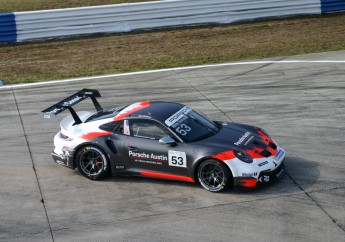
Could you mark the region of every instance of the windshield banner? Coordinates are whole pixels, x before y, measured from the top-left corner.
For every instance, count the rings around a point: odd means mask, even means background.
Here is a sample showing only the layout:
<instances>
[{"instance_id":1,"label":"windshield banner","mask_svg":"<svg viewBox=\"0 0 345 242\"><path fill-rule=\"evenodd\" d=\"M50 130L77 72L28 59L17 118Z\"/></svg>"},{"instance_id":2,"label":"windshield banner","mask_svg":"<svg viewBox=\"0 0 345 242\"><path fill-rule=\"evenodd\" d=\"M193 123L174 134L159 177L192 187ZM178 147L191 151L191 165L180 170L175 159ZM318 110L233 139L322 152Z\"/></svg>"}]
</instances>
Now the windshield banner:
<instances>
[{"instance_id":1,"label":"windshield banner","mask_svg":"<svg viewBox=\"0 0 345 242\"><path fill-rule=\"evenodd\" d=\"M165 124L169 127L176 123L177 122L182 118L186 115L184 114L186 114L192 110L190 108L185 106L166 120L165 119Z\"/></svg>"}]
</instances>

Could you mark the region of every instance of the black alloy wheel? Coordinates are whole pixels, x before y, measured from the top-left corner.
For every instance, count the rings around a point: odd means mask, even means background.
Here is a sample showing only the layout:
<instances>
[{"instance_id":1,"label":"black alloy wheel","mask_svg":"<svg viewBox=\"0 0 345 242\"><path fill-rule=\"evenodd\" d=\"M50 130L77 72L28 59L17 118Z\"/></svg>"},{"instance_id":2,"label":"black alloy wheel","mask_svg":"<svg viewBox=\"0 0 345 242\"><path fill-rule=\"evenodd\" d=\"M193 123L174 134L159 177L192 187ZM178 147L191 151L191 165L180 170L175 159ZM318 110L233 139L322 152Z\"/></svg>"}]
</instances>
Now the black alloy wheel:
<instances>
[{"instance_id":1,"label":"black alloy wheel","mask_svg":"<svg viewBox=\"0 0 345 242\"><path fill-rule=\"evenodd\" d=\"M201 185L206 189L212 192L219 192L223 191L230 186L230 173L224 164L216 160L204 160L200 165L197 172L198 179Z\"/></svg>"},{"instance_id":2,"label":"black alloy wheel","mask_svg":"<svg viewBox=\"0 0 345 242\"><path fill-rule=\"evenodd\" d=\"M103 151L98 148L94 146L85 146L79 150L77 155L76 157L77 167L81 174L90 179L94 180L98 180L104 177L108 174L109 168L109 163L107 158Z\"/></svg>"}]
</instances>

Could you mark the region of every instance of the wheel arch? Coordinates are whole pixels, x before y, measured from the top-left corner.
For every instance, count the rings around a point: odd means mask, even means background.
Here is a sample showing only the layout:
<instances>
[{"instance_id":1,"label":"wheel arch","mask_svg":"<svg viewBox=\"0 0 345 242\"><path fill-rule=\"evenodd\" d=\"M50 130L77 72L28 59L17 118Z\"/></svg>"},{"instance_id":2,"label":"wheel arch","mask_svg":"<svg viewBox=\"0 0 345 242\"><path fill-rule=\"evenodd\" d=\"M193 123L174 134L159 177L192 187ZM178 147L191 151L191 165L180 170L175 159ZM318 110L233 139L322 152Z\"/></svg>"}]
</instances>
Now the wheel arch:
<instances>
[{"instance_id":1,"label":"wheel arch","mask_svg":"<svg viewBox=\"0 0 345 242\"><path fill-rule=\"evenodd\" d=\"M197 172L199 167L203 161L210 160L215 160L221 163L225 164L225 166L229 172L229 173L231 176L232 186L234 182L234 175L233 168L232 168L225 162L221 160L214 158L210 156L205 156L207 157L203 157L196 162L195 164L192 172L193 178L195 181L200 182L198 181Z\"/></svg>"},{"instance_id":2,"label":"wheel arch","mask_svg":"<svg viewBox=\"0 0 345 242\"><path fill-rule=\"evenodd\" d=\"M84 142L86 143L82 143L75 147L73 153L73 168L75 168L77 167L76 160L78 153L83 147L88 146L88 145L93 146L101 150L106 156L107 157L110 168L112 167L111 165L111 161L109 153L100 145L98 143L90 142Z\"/></svg>"}]
</instances>

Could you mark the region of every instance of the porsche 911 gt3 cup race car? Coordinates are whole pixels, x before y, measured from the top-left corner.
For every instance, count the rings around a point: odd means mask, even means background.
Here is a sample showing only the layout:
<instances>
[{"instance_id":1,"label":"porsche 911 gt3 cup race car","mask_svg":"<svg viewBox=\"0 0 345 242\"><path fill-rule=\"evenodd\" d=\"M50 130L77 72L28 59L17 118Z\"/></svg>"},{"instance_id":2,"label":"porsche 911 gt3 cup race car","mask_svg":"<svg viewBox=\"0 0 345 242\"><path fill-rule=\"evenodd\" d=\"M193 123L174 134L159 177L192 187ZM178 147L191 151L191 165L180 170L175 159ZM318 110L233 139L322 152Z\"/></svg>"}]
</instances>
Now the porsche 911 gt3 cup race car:
<instances>
[{"instance_id":1,"label":"porsche 911 gt3 cup race car","mask_svg":"<svg viewBox=\"0 0 345 242\"><path fill-rule=\"evenodd\" d=\"M107 110L103 110L96 98L101 96L98 90L84 89L42 111L45 118L50 118L67 109L72 113L60 122L61 130L55 135L53 157L57 163L74 169L78 168L81 174L90 179L97 180L102 178L109 174L118 175L130 175L190 182L198 182L206 189L213 192L218 192L235 185L249 188L253 188L261 184L269 183L283 176L285 152L265 131L260 128L244 124L229 122L210 121L201 113L179 103L159 101L146 101ZM96 108L96 112L76 111L71 107L89 97Z\"/></svg>"}]
</instances>

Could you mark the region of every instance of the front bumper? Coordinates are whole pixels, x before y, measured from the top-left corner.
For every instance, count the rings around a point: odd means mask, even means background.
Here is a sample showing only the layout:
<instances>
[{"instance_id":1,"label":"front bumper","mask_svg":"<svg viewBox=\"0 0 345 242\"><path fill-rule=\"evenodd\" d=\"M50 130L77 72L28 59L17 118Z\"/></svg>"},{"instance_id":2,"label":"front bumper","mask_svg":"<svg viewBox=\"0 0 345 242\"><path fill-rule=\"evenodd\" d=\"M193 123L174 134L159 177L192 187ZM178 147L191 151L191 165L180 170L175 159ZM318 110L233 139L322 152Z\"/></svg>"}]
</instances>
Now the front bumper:
<instances>
[{"instance_id":1,"label":"front bumper","mask_svg":"<svg viewBox=\"0 0 345 242\"><path fill-rule=\"evenodd\" d=\"M268 184L276 181L283 177L285 173L285 169L284 160L283 163L274 170L270 171L264 171L260 173L258 180L258 186L259 184L261 185Z\"/></svg>"},{"instance_id":2,"label":"front bumper","mask_svg":"<svg viewBox=\"0 0 345 242\"><path fill-rule=\"evenodd\" d=\"M272 183L280 179L284 176L285 173L285 169L284 160L276 169L268 171L263 171L259 174L258 178L252 177L235 177L234 180L234 186L238 187L253 188L261 186Z\"/></svg>"}]
</instances>

